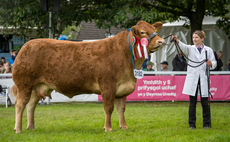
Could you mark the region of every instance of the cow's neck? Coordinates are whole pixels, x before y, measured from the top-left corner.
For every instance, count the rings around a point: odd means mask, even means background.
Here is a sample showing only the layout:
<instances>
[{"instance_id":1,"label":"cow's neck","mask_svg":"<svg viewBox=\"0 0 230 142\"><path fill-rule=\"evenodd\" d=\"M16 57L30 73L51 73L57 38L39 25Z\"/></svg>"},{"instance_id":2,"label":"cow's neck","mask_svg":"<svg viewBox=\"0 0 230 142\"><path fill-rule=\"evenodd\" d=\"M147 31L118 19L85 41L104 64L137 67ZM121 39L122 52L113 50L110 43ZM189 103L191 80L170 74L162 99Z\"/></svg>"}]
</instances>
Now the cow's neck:
<instances>
[{"instance_id":1,"label":"cow's neck","mask_svg":"<svg viewBox=\"0 0 230 142\"><path fill-rule=\"evenodd\" d=\"M134 58L133 61L134 59L135 69L140 70L142 66L142 64L143 64L145 60L144 56L141 58L139 57L137 49L136 51L137 59L135 60ZM126 45L128 49L129 47L130 56L132 57L129 45L128 37L129 31L125 32L127 33L127 36L126 41L127 39L126 43L128 43ZM131 43L131 39L133 36L131 31L130 36L130 41ZM143 47L141 47L142 52L143 51Z\"/></svg>"}]
</instances>

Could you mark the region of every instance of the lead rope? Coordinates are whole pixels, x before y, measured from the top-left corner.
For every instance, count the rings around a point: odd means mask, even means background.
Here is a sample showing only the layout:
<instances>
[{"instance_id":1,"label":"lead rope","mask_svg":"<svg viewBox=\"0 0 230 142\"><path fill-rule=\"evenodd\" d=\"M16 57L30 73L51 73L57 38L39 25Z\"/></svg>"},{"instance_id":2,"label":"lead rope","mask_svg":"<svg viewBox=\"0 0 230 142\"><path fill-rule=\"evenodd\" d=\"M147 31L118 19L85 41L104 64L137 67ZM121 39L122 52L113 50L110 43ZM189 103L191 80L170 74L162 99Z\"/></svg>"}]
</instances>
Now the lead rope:
<instances>
[{"instance_id":1,"label":"lead rope","mask_svg":"<svg viewBox=\"0 0 230 142\"><path fill-rule=\"evenodd\" d=\"M205 59L199 62L194 61L189 59L183 52L176 41L173 39L169 42L172 43L173 41L175 45L178 53L179 55L179 49L181 51L183 56L188 60L194 63L200 63L196 66L193 66L187 63L185 62L187 61L185 61L181 58L179 56L180 59L189 66L195 68L200 66L208 60L206 59ZM171 36L173 35L171 34L167 36L163 39L166 39Z\"/></svg>"},{"instance_id":2,"label":"lead rope","mask_svg":"<svg viewBox=\"0 0 230 142\"><path fill-rule=\"evenodd\" d=\"M194 66L187 63L183 60L189 66L195 68L200 66L207 61L207 59L205 59L199 62L194 61L188 58L183 52L176 41L175 40L174 43L176 47L177 51L179 55L179 50L182 52L182 54L186 59L194 63L199 63L198 65ZM179 58L181 59L180 57ZM178 50L178 49L180 49Z\"/></svg>"}]
</instances>

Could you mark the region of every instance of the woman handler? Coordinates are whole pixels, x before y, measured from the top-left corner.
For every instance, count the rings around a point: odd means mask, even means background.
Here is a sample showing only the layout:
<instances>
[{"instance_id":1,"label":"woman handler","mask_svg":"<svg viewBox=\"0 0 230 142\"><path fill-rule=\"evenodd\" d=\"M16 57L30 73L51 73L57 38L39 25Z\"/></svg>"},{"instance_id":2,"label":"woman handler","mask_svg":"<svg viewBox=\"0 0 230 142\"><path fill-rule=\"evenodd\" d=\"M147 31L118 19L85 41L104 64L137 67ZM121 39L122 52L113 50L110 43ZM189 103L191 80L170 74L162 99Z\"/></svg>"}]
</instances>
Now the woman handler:
<instances>
[{"instance_id":1,"label":"woman handler","mask_svg":"<svg viewBox=\"0 0 230 142\"><path fill-rule=\"evenodd\" d=\"M213 50L209 47L204 45L203 42L205 37L205 33L202 31L196 30L193 34L193 41L194 45L187 45L178 40L176 36L172 36L173 39L176 40L180 47L182 51L186 54L187 54L189 59L197 62L202 61L206 58L205 51L207 51L207 57L208 61L200 66L195 68L188 66L187 69L187 74L183 90L183 92L181 93L189 95L189 123L190 129L195 129L196 127L196 108L198 91L201 95L201 101L203 112L203 128L206 129L210 127L211 127L210 107L208 103L208 99L209 95L206 71L206 64L210 66L211 69L214 69L216 67L217 63L215 59ZM200 63L194 63L190 61L187 63L193 66L196 66Z\"/></svg>"}]
</instances>

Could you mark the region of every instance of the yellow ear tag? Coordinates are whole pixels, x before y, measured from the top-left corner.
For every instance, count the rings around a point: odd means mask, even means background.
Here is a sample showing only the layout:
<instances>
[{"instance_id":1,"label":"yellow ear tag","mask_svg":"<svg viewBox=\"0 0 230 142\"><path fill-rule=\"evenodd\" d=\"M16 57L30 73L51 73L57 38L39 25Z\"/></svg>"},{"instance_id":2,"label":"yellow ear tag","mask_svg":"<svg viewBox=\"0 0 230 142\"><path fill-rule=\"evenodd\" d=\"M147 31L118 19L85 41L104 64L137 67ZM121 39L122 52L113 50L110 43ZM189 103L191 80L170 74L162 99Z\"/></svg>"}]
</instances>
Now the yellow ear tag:
<instances>
[{"instance_id":1,"label":"yellow ear tag","mask_svg":"<svg viewBox=\"0 0 230 142\"><path fill-rule=\"evenodd\" d=\"M157 32L157 29L155 29L155 32Z\"/></svg>"}]
</instances>

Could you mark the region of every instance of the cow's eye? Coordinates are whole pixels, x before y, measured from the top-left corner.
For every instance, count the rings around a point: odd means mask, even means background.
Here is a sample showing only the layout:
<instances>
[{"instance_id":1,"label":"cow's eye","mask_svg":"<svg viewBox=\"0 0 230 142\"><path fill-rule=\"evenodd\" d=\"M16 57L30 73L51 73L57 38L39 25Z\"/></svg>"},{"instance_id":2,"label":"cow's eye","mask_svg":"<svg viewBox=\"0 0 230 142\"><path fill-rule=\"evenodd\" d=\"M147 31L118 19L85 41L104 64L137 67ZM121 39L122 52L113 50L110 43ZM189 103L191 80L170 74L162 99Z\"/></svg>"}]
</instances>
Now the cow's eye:
<instances>
[{"instance_id":1,"label":"cow's eye","mask_svg":"<svg viewBox=\"0 0 230 142\"><path fill-rule=\"evenodd\" d=\"M141 32L141 34L145 34L145 32Z\"/></svg>"}]
</instances>

